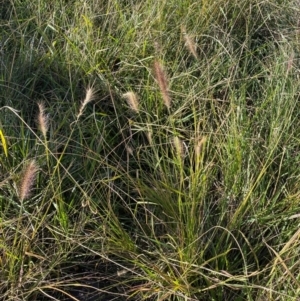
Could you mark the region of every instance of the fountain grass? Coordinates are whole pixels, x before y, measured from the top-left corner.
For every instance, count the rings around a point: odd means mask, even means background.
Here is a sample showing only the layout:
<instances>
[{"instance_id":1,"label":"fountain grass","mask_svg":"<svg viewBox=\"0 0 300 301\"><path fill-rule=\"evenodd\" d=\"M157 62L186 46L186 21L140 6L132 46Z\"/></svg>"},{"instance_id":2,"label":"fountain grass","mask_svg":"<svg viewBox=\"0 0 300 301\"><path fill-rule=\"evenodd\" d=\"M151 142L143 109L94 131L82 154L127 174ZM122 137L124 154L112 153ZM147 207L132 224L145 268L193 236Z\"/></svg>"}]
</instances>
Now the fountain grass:
<instances>
[{"instance_id":1,"label":"fountain grass","mask_svg":"<svg viewBox=\"0 0 300 301\"><path fill-rule=\"evenodd\" d=\"M0 123L0 239L1 300L77 300L128 299L135 300L290 301L299 299L299 144L300 140L298 54L299 44L298 1L226 1L155 1L113 0L73 1L72 5L57 1L26 1L9 1L1 8Z\"/></svg>"}]
</instances>

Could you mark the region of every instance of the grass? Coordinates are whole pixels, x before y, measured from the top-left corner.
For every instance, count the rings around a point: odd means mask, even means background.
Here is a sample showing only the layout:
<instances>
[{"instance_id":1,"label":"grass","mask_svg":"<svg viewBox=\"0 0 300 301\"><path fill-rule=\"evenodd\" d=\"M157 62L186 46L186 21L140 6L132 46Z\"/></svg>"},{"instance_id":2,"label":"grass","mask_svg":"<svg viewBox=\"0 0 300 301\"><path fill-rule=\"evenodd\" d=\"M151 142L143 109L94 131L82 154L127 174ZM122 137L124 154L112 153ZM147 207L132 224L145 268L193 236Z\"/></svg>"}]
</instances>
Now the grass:
<instances>
[{"instance_id":1,"label":"grass","mask_svg":"<svg viewBox=\"0 0 300 301\"><path fill-rule=\"evenodd\" d=\"M201 1L186 0L174 1L95 0L89 1L7 1L1 8L0 47L0 208L0 292L1 300L162 300L290 301L299 299L299 199L300 195L299 168L299 45L298 2L285 0Z\"/></svg>"}]
</instances>

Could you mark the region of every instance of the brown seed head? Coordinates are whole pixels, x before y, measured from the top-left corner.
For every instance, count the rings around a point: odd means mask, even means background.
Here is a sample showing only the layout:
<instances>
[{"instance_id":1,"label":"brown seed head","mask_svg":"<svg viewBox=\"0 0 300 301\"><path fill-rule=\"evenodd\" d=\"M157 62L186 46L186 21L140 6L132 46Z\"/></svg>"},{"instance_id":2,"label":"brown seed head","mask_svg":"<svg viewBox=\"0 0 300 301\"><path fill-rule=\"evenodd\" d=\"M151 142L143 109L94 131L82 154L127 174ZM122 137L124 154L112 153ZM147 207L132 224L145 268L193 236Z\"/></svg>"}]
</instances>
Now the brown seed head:
<instances>
[{"instance_id":1,"label":"brown seed head","mask_svg":"<svg viewBox=\"0 0 300 301\"><path fill-rule=\"evenodd\" d=\"M185 45L189 51L194 57L196 59L198 59L198 55L196 51L197 47L197 46L193 38L188 34L187 34L185 30L184 30L182 34L183 34L184 42L185 40Z\"/></svg>"},{"instance_id":2,"label":"brown seed head","mask_svg":"<svg viewBox=\"0 0 300 301\"><path fill-rule=\"evenodd\" d=\"M19 193L20 201L22 202L27 198L31 195L30 194L32 187L33 186L37 171L38 171L38 167L35 161L33 160L31 160L27 166L24 169L20 185L19 189Z\"/></svg>"},{"instance_id":3,"label":"brown seed head","mask_svg":"<svg viewBox=\"0 0 300 301\"><path fill-rule=\"evenodd\" d=\"M171 100L169 95L168 86L168 82L166 74L161 64L156 60L154 63L154 71L155 77L160 89L163 99L165 105L169 110L171 105Z\"/></svg>"}]
</instances>

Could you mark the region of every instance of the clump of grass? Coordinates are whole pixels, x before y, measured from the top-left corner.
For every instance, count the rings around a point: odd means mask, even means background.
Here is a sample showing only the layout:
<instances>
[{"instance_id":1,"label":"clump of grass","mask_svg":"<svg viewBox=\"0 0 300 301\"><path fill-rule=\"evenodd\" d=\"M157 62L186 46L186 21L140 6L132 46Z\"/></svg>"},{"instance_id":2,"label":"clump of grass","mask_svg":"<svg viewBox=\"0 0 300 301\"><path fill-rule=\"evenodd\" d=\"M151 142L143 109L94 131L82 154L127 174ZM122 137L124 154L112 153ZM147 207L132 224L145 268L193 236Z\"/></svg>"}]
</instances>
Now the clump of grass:
<instances>
[{"instance_id":1,"label":"clump of grass","mask_svg":"<svg viewBox=\"0 0 300 301\"><path fill-rule=\"evenodd\" d=\"M169 1L131 5L132 1L110 0L101 5L95 1L74 1L71 11L61 0L50 6L41 0L38 7L34 1L17 1L11 12L12 20L0 28L4 43L1 76L7 84L0 85L4 101L23 113L16 114L21 124L19 129L9 114L0 114L0 127L8 138L11 156L1 161L0 231L5 237L2 243L5 256L0 253L0 268L3 273L0 289L4 300L48 300L72 287L92 289L91 278L105 284L108 294L142 300L159 300L290 301L299 299L298 275L299 269L299 230L297 219L299 212L299 113L297 107L299 86L297 61L299 40L290 33L290 26L297 14L291 16L290 1L259 1L203 1ZM34 152L35 157L24 168L16 195L22 202L29 198L39 169L43 170L38 177L40 194L30 206L20 206L10 182L24 157L31 158ZM17 98L31 99L33 89L37 100L51 98L47 107L53 117L49 134L49 123L43 103L39 103L38 128L45 140L41 148L41 140L30 126L34 114L31 102L23 108ZM92 82L103 95L103 101L96 102L82 122L78 122L95 96L95 88L87 88L84 101L77 106L78 94L86 84ZM113 97L125 89L130 92L123 94L131 111L122 109ZM158 92L162 100L156 111L150 110L140 119L141 107L153 107ZM155 57L152 74L159 88L154 94L148 67ZM41 163L45 150L48 163L46 171ZM189 33L182 27L184 35L180 37L180 24L188 24ZM80 299L75 292L64 292L71 298ZM37 69L25 71L28 62ZM111 64L122 60L117 71ZM6 47L17 49L11 56ZM272 37L274 33L283 38L279 41ZM284 14L291 17L284 25ZM56 156L52 150L61 145ZM87 274L82 277L80 265ZM159 45L155 54L152 45ZM169 85L172 80L172 95Z\"/></svg>"}]
</instances>

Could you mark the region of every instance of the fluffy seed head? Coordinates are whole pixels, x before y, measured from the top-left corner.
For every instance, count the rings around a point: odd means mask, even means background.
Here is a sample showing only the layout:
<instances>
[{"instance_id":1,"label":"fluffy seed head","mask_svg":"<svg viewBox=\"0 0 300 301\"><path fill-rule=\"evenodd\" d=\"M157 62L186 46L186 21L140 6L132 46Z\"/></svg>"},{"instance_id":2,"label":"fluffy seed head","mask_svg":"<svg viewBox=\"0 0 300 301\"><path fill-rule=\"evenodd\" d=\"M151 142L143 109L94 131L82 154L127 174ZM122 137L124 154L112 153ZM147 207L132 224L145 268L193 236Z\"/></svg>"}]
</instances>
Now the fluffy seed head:
<instances>
[{"instance_id":1,"label":"fluffy seed head","mask_svg":"<svg viewBox=\"0 0 300 301\"><path fill-rule=\"evenodd\" d=\"M198 59L198 55L196 51L197 47L197 46L193 38L188 34L187 35L186 31L184 27L182 29L182 33L185 43L185 45L189 51L194 57L196 59Z\"/></svg>"},{"instance_id":2,"label":"fluffy seed head","mask_svg":"<svg viewBox=\"0 0 300 301\"><path fill-rule=\"evenodd\" d=\"M39 113L37 119L38 127L41 132L43 135L46 140L46 136L49 126L49 122L48 117L45 113L45 108L43 103L38 103L39 111Z\"/></svg>"},{"instance_id":3,"label":"fluffy seed head","mask_svg":"<svg viewBox=\"0 0 300 301\"><path fill-rule=\"evenodd\" d=\"M169 95L168 86L168 82L167 77L164 70L163 69L162 65L156 60L154 63L154 71L155 77L160 89L163 99L165 105L169 110L171 106L171 100Z\"/></svg>"},{"instance_id":4,"label":"fluffy seed head","mask_svg":"<svg viewBox=\"0 0 300 301\"><path fill-rule=\"evenodd\" d=\"M204 136L200 139L201 138L197 138L195 146L195 154L196 158L199 158L200 155L202 150L203 146L205 143L207 139L207 138L208 137Z\"/></svg>"},{"instance_id":5,"label":"fluffy seed head","mask_svg":"<svg viewBox=\"0 0 300 301\"><path fill-rule=\"evenodd\" d=\"M94 92L93 88L89 87L88 89L87 87L85 99L83 101L80 108L79 112L77 116L77 120L82 115L85 108L87 104L91 102L93 99L94 101L95 95L95 90Z\"/></svg>"},{"instance_id":6,"label":"fluffy seed head","mask_svg":"<svg viewBox=\"0 0 300 301\"><path fill-rule=\"evenodd\" d=\"M27 198L31 195L30 194L32 187L33 186L37 171L38 171L38 167L35 161L33 160L31 160L27 166L24 169L20 185L19 189L19 193L20 201L22 202Z\"/></svg>"},{"instance_id":7,"label":"fluffy seed head","mask_svg":"<svg viewBox=\"0 0 300 301\"><path fill-rule=\"evenodd\" d=\"M124 94L123 93L123 97L127 100L127 102L132 111L136 112L137 114L139 111L139 104L138 99L135 93L130 91L128 92Z\"/></svg>"},{"instance_id":8,"label":"fluffy seed head","mask_svg":"<svg viewBox=\"0 0 300 301\"><path fill-rule=\"evenodd\" d=\"M174 146L178 157L183 157L184 155L184 148L183 143L179 137L175 136L173 139L173 144Z\"/></svg>"}]
</instances>

